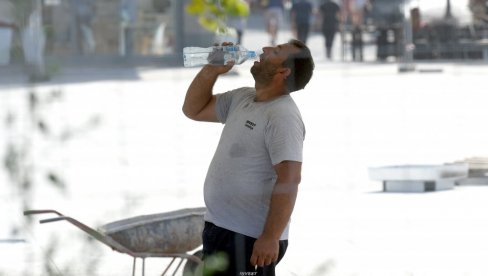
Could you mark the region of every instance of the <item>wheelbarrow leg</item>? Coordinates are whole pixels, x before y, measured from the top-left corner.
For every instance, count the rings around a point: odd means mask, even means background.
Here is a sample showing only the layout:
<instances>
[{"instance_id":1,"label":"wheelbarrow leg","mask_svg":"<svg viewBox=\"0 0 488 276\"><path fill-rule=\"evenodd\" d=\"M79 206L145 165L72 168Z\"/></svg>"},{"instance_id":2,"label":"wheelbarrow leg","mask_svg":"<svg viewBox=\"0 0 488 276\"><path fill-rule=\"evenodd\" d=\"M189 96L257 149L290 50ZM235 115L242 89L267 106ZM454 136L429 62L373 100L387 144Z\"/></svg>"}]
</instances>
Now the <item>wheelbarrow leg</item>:
<instances>
[{"instance_id":1,"label":"wheelbarrow leg","mask_svg":"<svg viewBox=\"0 0 488 276\"><path fill-rule=\"evenodd\" d=\"M132 276L135 276L136 264L136 262L137 258L135 257L134 256L133 261ZM142 276L146 275L145 274L145 259L144 257L140 258L142 259Z\"/></svg>"},{"instance_id":2,"label":"wheelbarrow leg","mask_svg":"<svg viewBox=\"0 0 488 276\"><path fill-rule=\"evenodd\" d=\"M183 258L180 258L180 261L177 266L172 275L173 276L175 276L178 271L184 260Z\"/></svg>"},{"instance_id":3,"label":"wheelbarrow leg","mask_svg":"<svg viewBox=\"0 0 488 276\"><path fill-rule=\"evenodd\" d=\"M161 275L163 276L166 275L166 274L176 259L174 256L171 261Z\"/></svg>"},{"instance_id":4,"label":"wheelbarrow leg","mask_svg":"<svg viewBox=\"0 0 488 276\"><path fill-rule=\"evenodd\" d=\"M135 276L136 260L136 256L135 258L134 256L133 261L132 276Z\"/></svg>"},{"instance_id":5,"label":"wheelbarrow leg","mask_svg":"<svg viewBox=\"0 0 488 276\"><path fill-rule=\"evenodd\" d=\"M142 276L145 276L145 258L142 258Z\"/></svg>"}]
</instances>

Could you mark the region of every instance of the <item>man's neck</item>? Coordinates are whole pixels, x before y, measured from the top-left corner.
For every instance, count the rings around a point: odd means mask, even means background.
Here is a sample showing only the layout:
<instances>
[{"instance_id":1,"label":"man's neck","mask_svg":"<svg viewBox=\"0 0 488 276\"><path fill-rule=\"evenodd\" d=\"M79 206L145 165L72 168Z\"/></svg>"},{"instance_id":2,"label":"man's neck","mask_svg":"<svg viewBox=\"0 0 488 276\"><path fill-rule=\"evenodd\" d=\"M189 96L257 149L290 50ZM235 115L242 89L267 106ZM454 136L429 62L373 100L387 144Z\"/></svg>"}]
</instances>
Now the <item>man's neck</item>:
<instances>
[{"instance_id":1,"label":"man's neck","mask_svg":"<svg viewBox=\"0 0 488 276\"><path fill-rule=\"evenodd\" d=\"M255 101L258 102L264 102L273 100L284 95L288 95L285 88L283 87L278 87L269 85L267 86L261 87L258 85L255 86L256 90L256 96Z\"/></svg>"}]
</instances>

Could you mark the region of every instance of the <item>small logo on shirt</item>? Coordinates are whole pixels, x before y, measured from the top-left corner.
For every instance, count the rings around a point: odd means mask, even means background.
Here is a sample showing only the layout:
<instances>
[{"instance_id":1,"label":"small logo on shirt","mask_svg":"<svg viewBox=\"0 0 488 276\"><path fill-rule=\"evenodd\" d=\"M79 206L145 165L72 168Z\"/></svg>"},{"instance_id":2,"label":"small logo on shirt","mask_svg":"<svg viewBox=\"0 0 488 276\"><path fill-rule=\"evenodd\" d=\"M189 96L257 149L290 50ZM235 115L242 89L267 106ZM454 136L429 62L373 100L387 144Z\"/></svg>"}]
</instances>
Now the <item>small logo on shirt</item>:
<instances>
[{"instance_id":1,"label":"small logo on shirt","mask_svg":"<svg viewBox=\"0 0 488 276\"><path fill-rule=\"evenodd\" d=\"M247 120L245 126L252 130L253 130L256 125L254 122Z\"/></svg>"}]
</instances>

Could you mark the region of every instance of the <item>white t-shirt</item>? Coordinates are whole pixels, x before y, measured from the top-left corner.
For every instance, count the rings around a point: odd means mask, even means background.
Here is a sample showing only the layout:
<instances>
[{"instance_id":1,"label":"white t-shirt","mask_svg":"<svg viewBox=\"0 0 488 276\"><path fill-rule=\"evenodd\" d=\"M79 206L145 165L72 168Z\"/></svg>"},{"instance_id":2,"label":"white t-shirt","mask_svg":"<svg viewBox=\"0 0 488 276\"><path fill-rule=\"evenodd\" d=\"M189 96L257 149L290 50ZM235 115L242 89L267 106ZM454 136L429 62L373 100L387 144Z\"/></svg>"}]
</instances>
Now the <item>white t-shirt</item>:
<instances>
[{"instance_id":1,"label":"white t-shirt","mask_svg":"<svg viewBox=\"0 0 488 276\"><path fill-rule=\"evenodd\" d=\"M293 100L288 94L267 102L255 102L256 93L254 88L241 88L226 93L217 95L216 111L219 121L225 124L218 146L207 173L204 186L204 197L207 209L205 220L211 222L220 227L251 237L258 238L263 230L269 209L272 191L276 181L277 176L273 166L285 160L302 162L303 143L305 135L305 128L299 111ZM288 239L288 225L279 239Z\"/></svg>"}]
</instances>

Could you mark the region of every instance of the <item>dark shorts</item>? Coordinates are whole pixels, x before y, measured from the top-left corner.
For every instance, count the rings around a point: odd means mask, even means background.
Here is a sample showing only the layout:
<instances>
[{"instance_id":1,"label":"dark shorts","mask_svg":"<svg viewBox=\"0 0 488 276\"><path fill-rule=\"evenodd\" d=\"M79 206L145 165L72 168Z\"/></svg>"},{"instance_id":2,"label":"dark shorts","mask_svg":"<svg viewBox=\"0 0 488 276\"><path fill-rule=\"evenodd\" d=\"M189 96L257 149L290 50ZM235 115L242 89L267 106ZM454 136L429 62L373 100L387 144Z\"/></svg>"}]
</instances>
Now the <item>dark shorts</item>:
<instances>
[{"instance_id":1,"label":"dark shorts","mask_svg":"<svg viewBox=\"0 0 488 276\"><path fill-rule=\"evenodd\" d=\"M215 272L208 275L218 276L275 276L275 268L278 263L283 257L286 251L288 244L288 240L283 240L279 242L279 254L278 261L268 266L255 268L250 262L254 243L256 239L251 237L245 236L217 226L209 222L205 222L205 225L202 236L203 240L203 258L205 266L205 270L211 270ZM226 271L216 272L215 269L227 267ZM219 267L222 262L228 264Z\"/></svg>"}]
</instances>

